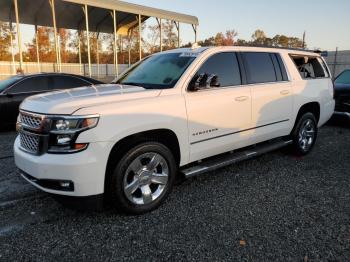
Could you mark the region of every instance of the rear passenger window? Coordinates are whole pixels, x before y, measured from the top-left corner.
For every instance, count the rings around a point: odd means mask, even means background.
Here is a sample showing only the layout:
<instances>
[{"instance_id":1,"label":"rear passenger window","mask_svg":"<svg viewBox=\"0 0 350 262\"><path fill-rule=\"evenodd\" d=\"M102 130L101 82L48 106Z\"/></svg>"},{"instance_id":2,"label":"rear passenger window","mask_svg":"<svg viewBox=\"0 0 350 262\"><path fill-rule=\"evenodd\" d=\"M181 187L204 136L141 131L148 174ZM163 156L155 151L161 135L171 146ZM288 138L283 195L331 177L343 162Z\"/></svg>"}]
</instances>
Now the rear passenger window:
<instances>
[{"instance_id":1,"label":"rear passenger window","mask_svg":"<svg viewBox=\"0 0 350 262\"><path fill-rule=\"evenodd\" d=\"M52 76L53 84L52 90L53 89L68 89L78 87L92 85L84 80L83 80L76 77L64 76Z\"/></svg>"},{"instance_id":2,"label":"rear passenger window","mask_svg":"<svg viewBox=\"0 0 350 262\"><path fill-rule=\"evenodd\" d=\"M206 75L207 77L214 74L218 77L218 83L220 87L225 87L239 85L241 84L241 77L237 58L235 52L226 52L224 53L219 53L212 56L204 63L197 73L198 76L202 74Z\"/></svg>"},{"instance_id":3,"label":"rear passenger window","mask_svg":"<svg viewBox=\"0 0 350 262\"><path fill-rule=\"evenodd\" d=\"M304 56L292 55L291 57L293 60L300 74L303 79L311 79L329 77L329 74L325 64L321 58L317 57Z\"/></svg>"},{"instance_id":4,"label":"rear passenger window","mask_svg":"<svg viewBox=\"0 0 350 262\"><path fill-rule=\"evenodd\" d=\"M246 52L242 54L244 59L246 69L247 77L248 84L263 83L270 82L274 82L278 80L277 78L273 61L269 53L257 52ZM280 68L278 73L280 80L282 77Z\"/></svg>"}]
</instances>

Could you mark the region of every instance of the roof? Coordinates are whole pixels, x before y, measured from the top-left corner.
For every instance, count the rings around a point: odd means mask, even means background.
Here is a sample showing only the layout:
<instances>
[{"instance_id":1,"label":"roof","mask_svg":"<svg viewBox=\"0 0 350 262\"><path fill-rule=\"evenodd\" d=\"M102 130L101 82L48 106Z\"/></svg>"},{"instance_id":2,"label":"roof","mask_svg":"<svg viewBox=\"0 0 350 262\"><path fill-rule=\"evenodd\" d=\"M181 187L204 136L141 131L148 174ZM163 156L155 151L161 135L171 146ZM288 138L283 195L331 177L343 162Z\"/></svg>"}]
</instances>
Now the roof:
<instances>
[{"instance_id":1,"label":"roof","mask_svg":"<svg viewBox=\"0 0 350 262\"><path fill-rule=\"evenodd\" d=\"M138 25L138 14L142 14L142 22L151 17L173 20L178 22L198 25L198 17L187 15L169 11L139 5L117 0L55 0L55 6L57 27L60 28L80 30L85 30L85 18L82 6L86 4L89 6L89 31L96 32L113 33L113 20L111 14L111 10L117 10L117 25L119 34L127 34L128 30ZM18 0L19 17L20 23L26 24L53 27L51 8L48 0ZM13 0L0 0L0 20L6 22L16 22L14 9Z\"/></svg>"},{"instance_id":2,"label":"roof","mask_svg":"<svg viewBox=\"0 0 350 262\"><path fill-rule=\"evenodd\" d=\"M301 55L316 56L320 56L320 54L310 50L298 49L289 48L269 47L263 47L241 46L211 46L209 47L201 47L193 49L189 48L186 49L186 51L191 52L202 52L206 50L210 50L235 51L259 52L274 52L287 53L293 55ZM171 51L175 52L180 49L175 49ZM200 51L195 51L198 50Z\"/></svg>"}]
</instances>

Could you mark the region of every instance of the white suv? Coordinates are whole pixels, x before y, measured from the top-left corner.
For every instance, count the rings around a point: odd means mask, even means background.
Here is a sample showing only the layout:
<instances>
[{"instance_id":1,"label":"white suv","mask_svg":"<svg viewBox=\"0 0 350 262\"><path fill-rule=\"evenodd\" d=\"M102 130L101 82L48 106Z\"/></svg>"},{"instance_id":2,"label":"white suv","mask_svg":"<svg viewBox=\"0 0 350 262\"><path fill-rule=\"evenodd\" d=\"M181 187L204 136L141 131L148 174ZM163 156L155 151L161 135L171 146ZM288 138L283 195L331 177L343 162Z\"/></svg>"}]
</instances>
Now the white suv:
<instances>
[{"instance_id":1,"label":"white suv","mask_svg":"<svg viewBox=\"0 0 350 262\"><path fill-rule=\"evenodd\" d=\"M54 92L30 97L21 104L17 127L19 134L14 144L15 162L25 179L42 190L57 195L80 197L108 198L112 204L129 213L137 214L149 211L160 205L171 190L176 176L181 173L188 177L196 175L288 145L296 153L302 155L309 153L315 142L318 128L330 118L334 111L333 86L327 66L323 59L316 53L295 50L246 47L214 47L208 48L179 49L152 55L135 65L118 79L116 83Z\"/></svg>"}]
</instances>

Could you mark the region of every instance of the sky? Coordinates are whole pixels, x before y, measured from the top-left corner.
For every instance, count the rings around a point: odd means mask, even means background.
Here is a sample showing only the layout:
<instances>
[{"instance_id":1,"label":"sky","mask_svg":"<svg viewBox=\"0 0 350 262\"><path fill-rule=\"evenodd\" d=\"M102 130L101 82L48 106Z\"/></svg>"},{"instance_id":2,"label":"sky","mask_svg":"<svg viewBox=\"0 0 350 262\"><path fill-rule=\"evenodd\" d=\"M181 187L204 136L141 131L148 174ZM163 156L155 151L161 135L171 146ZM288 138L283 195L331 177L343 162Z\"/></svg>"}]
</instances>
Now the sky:
<instances>
[{"instance_id":1,"label":"sky","mask_svg":"<svg viewBox=\"0 0 350 262\"><path fill-rule=\"evenodd\" d=\"M277 34L285 34L289 36L294 36L302 38L304 30L306 31L306 40L309 48L319 48L327 50L334 50L337 46L341 50L350 50L350 0L243 0L218 0L214 1L206 0L127 0L125 1L198 16L200 22L199 33L199 38L203 39L227 30L234 29L239 33L238 37L246 40L250 39L253 32L258 28L264 30L267 35L271 37ZM190 28L186 28L183 37L183 42L188 39L193 39L193 34L190 30Z\"/></svg>"},{"instance_id":2,"label":"sky","mask_svg":"<svg viewBox=\"0 0 350 262\"><path fill-rule=\"evenodd\" d=\"M197 16L200 24L199 29L199 40L213 36L218 32L222 32L233 29L238 32L238 38L249 40L253 32L257 29L262 29L268 37L272 37L277 34L283 34L302 38L303 32L306 31L306 43L310 49L318 48L331 51L337 47L341 50L350 50L350 0L289 0L285 1L279 0L218 0L214 1L202 0L125 0L129 2L187 14ZM181 35L182 43L186 43L194 40L194 35L191 25L181 24ZM24 26L24 41L29 41L33 36L33 30L28 26ZM147 23L155 23L155 19L151 20Z\"/></svg>"}]
</instances>

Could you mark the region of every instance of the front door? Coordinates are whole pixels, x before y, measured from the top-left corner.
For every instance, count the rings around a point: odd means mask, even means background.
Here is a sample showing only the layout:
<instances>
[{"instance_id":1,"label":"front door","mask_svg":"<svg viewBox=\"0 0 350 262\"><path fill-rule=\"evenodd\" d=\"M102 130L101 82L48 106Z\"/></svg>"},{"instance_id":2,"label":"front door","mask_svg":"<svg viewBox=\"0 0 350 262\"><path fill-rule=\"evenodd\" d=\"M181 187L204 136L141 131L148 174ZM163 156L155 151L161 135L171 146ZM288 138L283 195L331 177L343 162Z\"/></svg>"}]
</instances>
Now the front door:
<instances>
[{"instance_id":1,"label":"front door","mask_svg":"<svg viewBox=\"0 0 350 262\"><path fill-rule=\"evenodd\" d=\"M190 146L190 157L191 161L199 160L213 155L222 153L244 146L249 143L249 132L244 132L251 126L251 95L250 86L241 86L241 76L237 58L235 52L225 52L215 54L208 58L203 64L196 74L195 78L201 75L209 76L216 75L218 83L213 87L201 88L197 91L187 91L185 94L186 105L188 117L189 140Z\"/></svg>"}]
</instances>

